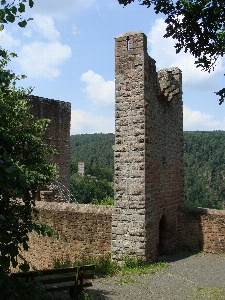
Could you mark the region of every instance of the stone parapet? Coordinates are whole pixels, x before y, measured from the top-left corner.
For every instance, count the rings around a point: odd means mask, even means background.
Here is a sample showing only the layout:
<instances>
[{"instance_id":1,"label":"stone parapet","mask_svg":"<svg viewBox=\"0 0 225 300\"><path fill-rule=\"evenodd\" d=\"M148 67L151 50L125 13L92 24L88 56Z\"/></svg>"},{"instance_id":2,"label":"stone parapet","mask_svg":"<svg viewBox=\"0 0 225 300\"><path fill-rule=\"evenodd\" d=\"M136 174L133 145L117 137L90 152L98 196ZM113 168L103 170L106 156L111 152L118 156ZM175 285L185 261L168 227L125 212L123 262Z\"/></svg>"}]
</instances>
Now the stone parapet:
<instances>
[{"instance_id":1,"label":"stone parapet","mask_svg":"<svg viewBox=\"0 0 225 300\"><path fill-rule=\"evenodd\" d=\"M179 206L177 212L177 248L216 253L225 253L225 210L218 210L212 209L191 207L185 206Z\"/></svg>"},{"instance_id":2,"label":"stone parapet","mask_svg":"<svg viewBox=\"0 0 225 300\"><path fill-rule=\"evenodd\" d=\"M105 206L95 205L46 202L38 201L36 204L36 208L39 212L38 221L50 226L54 230L58 232L60 236L58 240L54 237L40 236L36 233L29 234L29 251L22 251L22 257L29 262L31 267L34 269L39 269L52 268L55 260L58 260L62 262L67 260L72 262L83 257L102 257L111 251L111 233L113 206Z\"/></svg>"}]
</instances>

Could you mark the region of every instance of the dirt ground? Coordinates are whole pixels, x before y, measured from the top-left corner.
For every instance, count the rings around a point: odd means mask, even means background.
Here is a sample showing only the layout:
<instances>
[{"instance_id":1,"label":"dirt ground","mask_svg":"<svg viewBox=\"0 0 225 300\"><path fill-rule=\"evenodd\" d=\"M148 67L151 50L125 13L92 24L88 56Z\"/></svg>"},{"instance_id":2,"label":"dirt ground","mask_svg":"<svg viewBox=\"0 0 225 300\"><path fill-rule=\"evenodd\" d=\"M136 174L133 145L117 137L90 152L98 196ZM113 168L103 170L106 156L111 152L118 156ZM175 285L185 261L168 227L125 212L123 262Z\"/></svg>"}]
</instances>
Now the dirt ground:
<instances>
[{"instance_id":1,"label":"dirt ground","mask_svg":"<svg viewBox=\"0 0 225 300\"><path fill-rule=\"evenodd\" d=\"M153 274L131 275L118 276L107 278L94 279L92 287L87 288L87 291L92 295L94 300L139 300L152 299L156 300L161 299L168 300L199 299L203 300L207 299L220 300L225 300L225 254L220 255L207 253L199 253L199 254L188 256L183 254L179 254L163 257L163 259L169 262L169 266ZM62 295L55 295L53 299L69 299L67 294L65 293Z\"/></svg>"}]
</instances>

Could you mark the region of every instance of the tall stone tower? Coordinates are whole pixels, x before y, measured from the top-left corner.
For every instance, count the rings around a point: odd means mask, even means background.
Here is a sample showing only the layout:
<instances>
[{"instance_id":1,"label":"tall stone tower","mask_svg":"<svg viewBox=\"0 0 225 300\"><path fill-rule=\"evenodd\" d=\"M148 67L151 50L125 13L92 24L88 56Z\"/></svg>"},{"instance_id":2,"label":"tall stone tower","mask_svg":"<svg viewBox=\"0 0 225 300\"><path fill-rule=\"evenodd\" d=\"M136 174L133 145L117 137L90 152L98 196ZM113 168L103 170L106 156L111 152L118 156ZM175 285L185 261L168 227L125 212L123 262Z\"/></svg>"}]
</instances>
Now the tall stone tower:
<instances>
[{"instance_id":1,"label":"tall stone tower","mask_svg":"<svg viewBox=\"0 0 225 300\"><path fill-rule=\"evenodd\" d=\"M154 60L147 54L147 36L140 31L136 31L121 34L115 38L115 58L116 110L115 147L115 210L112 223L112 252L118 256L125 254L131 255L136 254L140 255L147 260L151 260L173 248L176 241L176 215L177 205L183 202L184 179L183 168L183 137L182 92L181 71L177 68L163 69L157 73Z\"/></svg>"},{"instance_id":2,"label":"tall stone tower","mask_svg":"<svg viewBox=\"0 0 225 300\"><path fill-rule=\"evenodd\" d=\"M58 166L59 176L57 179L60 184L60 195L63 189L69 190L70 186L70 132L71 110L71 104L67 102L59 101L54 100L35 96L31 95L32 96L28 96L29 102L31 105L31 112L35 117L42 118L50 119L50 122L45 134L44 142L49 146L57 150L58 154L56 155L49 155L47 159L51 162L57 163ZM49 193L49 191L41 191L41 200L50 201L50 200L46 198L51 198L51 201L55 201L53 193ZM59 201L69 201L64 199L63 198ZM69 198L69 192L68 195Z\"/></svg>"}]
</instances>

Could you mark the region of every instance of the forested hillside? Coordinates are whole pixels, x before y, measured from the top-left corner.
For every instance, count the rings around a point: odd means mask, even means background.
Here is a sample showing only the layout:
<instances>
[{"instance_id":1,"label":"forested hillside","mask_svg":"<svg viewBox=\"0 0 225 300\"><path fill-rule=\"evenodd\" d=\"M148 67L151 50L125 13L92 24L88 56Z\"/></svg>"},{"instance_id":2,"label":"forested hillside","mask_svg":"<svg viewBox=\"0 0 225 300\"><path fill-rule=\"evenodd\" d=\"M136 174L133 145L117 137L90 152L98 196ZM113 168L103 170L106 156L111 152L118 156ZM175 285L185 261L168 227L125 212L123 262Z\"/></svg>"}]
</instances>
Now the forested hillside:
<instances>
[{"instance_id":1,"label":"forested hillside","mask_svg":"<svg viewBox=\"0 0 225 300\"><path fill-rule=\"evenodd\" d=\"M98 133L94 134L84 134L71 136L71 192L79 203L108 204L112 204L114 195L113 185L114 175L113 166L114 168L114 156L112 147L114 144L115 138L114 134L107 134ZM77 172L78 170L78 162L85 162L85 176L79 176Z\"/></svg>"},{"instance_id":2,"label":"forested hillside","mask_svg":"<svg viewBox=\"0 0 225 300\"><path fill-rule=\"evenodd\" d=\"M185 181L185 202L189 205L213 208L222 209L225 204L225 131L202 132L198 131L196 132L184 132L184 159Z\"/></svg>"},{"instance_id":3,"label":"forested hillside","mask_svg":"<svg viewBox=\"0 0 225 300\"><path fill-rule=\"evenodd\" d=\"M111 133L107 134L99 133L94 134L71 135L71 154L72 162L75 161L85 162L85 164L93 165L93 163L102 167L112 168L112 170L114 166L113 147L115 140L115 135Z\"/></svg>"},{"instance_id":4,"label":"forested hillside","mask_svg":"<svg viewBox=\"0 0 225 300\"><path fill-rule=\"evenodd\" d=\"M195 132L184 132L184 153L185 187L185 203L192 206L200 206L204 207L222 209L225 204L225 131L202 132L199 131ZM113 189L111 183L113 180L113 156L114 134L104 134L87 134L71 136L71 191L80 203L88 203L97 198L100 201L108 197L113 198ZM85 174L90 176L85 176L81 179L77 174L77 169L78 161L83 161L85 164Z\"/></svg>"}]
</instances>

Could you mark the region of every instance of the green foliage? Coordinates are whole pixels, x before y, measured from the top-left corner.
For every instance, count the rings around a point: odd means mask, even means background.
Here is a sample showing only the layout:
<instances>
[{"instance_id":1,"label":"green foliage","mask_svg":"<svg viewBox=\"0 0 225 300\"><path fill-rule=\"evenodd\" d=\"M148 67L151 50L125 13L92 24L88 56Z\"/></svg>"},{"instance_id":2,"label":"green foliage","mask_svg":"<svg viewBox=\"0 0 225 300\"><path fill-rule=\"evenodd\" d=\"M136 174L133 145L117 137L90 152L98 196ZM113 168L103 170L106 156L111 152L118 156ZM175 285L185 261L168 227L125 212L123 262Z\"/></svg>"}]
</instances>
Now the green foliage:
<instances>
[{"instance_id":1,"label":"green foliage","mask_svg":"<svg viewBox=\"0 0 225 300\"><path fill-rule=\"evenodd\" d=\"M7 1L5 0L1 0L0 5L1 5L0 12L0 31L4 29L4 24L11 23L13 23L17 18L18 20L18 24L20 27L24 27L26 26L28 21L32 20L32 18L30 18L26 20L22 18L21 14L25 12L26 6L26 2L28 2L28 6L31 8L33 7L34 3L34 1L32 0L26 1L22 0L18 0L16 4L15 1L11 1L11 3L7 3Z\"/></svg>"},{"instance_id":2,"label":"green foliage","mask_svg":"<svg viewBox=\"0 0 225 300\"><path fill-rule=\"evenodd\" d=\"M225 131L204 132L200 132L184 132L184 162L185 184L185 202L187 205L221 209L225 206L225 185L224 181L225 175L224 171L225 159ZM110 133L110 137L107 137L107 134L98 136L97 134L92 135L78 135L79 146L82 141L86 141L82 151L82 157L86 158L85 146L88 145L88 153L95 153L95 136L98 140L101 137L102 142L109 148L98 154L98 160L103 162L108 160L113 162L113 152L110 152L114 143L114 135ZM113 169L108 169L106 165L97 165L94 160L92 164L93 167L88 169L92 175L98 178L103 178L109 181L105 172L101 176L101 171L105 169L113 173ZM89 194L89 185L87 185L88 190L84 191L84 186L76 184L75 188L73 188L73 183L76 179L76 175L74 173L71 177L71 190L73 194L76 188L76 192L82 194ZM106 196L102 195L100 199L91 192L92 196L85 199L92 199L91 204L101 204ZM72 147L71 152L78 153L78 150ZM108 194L107 196L111 198L112 196ZM76 140L76 136L74 136L74 141ZM83 179L84 181L92 179ZM77 168L73 173L77 172ZM81 197L79 201L83 201ZM92 184L95 184L94 179ZM77 147L73 144L75 148Z\"/></svg>"},{"instance_id":3,"label":"green foliage","mask_svg":"<svg viewBox=\"0 0 225 300\"><path fill-rule=\"evenodd\" d=\"M71 158L72 162L76 161L75 165L77 169L77 162L85 162L86 170L85 174L89 174L95 176L95 174L91 174L89 170L92 168L93 162L97 168L97 166L101 166L101 168L109 168L114 169L113 151L112 146L115 142L115 136L111 133L107 134L99 133L91 134L72 135L70 139L71 147Z\"/></svg>"},{"instance_id":4,"label":"green foliage","mask_svg":"<svg viewBox=\"0 0 225 300\"><path fill-rule=\"evenodd\" d=\"M134 273L143 274L151 274L156 272L163 268L167 267L169 263L163 261L152 263L148 263L138 256L128 257L130 256L125 256L120 259L120 263L117 263L117 261L111 259L111 254L109 253L103 257L99 258L91 256L85 256L80 259L73 262L69 258L61 259L56 259L53 264L55 268L75 266L93 264L95 264L95 275L98 277L113 276L117 274L122 274L122 275Z\"/></svg>"},{"instance_id":5,"label":"green foliage","mask_svg":"<svg viewBox=\"0 0 225 300\"><path fill-rule=\"evenodd\" d=\"M0 271L0 298L3 300L49 300L51 299L50 295L46 292L43 286L39 283L35 281L31 282L24 282L26 281L20 278L10 277L7 273Z\"/></svg>"},{"instance_id":6,"label":"green foliage","mask_svg":"<svg viewBox=\"0 0 225 300\"><path fill-rule=\"evenodd\" d=\"M114 180L114 171L113 169L114 165L113 150L112 146L114 145L115 139L114 134L101 134L88 134L71 136L71 179L70 183L72 196L73 195L79 203L87 203L107 205L111 205L113 201L113 197L114 193L112 183ZM78 176L78 162L85 162L85 176Z\"/></svg>"},{"instance_id":7,"label":"green foliage","mask_svg":"<svg viewBox=\"0 0 225 300\"><path fill-rule=\"evenodd\" d=\"M108 181L104 179L102 180L98 180L89 176L82 176L72 175L71 178L71 185L70 189L73 196L77 201L78 203L82 203L86 204L91 203L94 199L98 199L98 201L100 201L107 197L109 197L113 198L114 194L114 191L112 186Z\"/></svg>"},{"instance_id":8,"label":"green foliage","mask_svg":"<svg viewBox=\"0 0 225 300\"><path fill-rule=\"evenodd\" d=\"M107 198L103 198L102 200L94 199L92 200L91 204L98 205L114 205L114 199L109 197L105 197Z\"/></svg>"},{"instance_id":9,"label":"green foliage","mask_svg":"<svg viewBox=\"0 0 225 300\"><path fill-rule=\"evenodd\" d=\"M0 138L1 142L0 149L0 247L0 265L3 270L8 270L11 262L14 268L18 265L16 258L20 251L20 247L26 250L28 249L28 232L35 230L42 233L44 227L33 222L37 213L35 209L35 197L38 187L47 184L50 180L56 176L56 165L47 162L45 158L47 154L55 154L54 150L45 146L42 142L43 137L49 121L44 119L37 119L29 113L29 104L26 99L26 95L30 94L31 89L16 88L16 82L22 78L17 76L11 71L7 69L7 64L15 54L10 54L6 51L0 48L0 77L2 78L0 86L0 111L1 115L0 122ZM24 272L29 268L26 263L19 266Z\"/></svg>"},{"instance_id":10,"label":"green foliage","mask_svg":"<svg viewBox=\"0 0 225 300\"><path fill-rule=\"evenodd\" d=\"M225 153L224 151L225 147L225 131L205 132L196 132L184 132L184 156L185 178L185 203L188 205L205 207L218 209L222 209L225 202L225 183L224 179Z\"/></svg>"},{"instance_id":11,"label":"green foliage","mask_svg":"<svg viewBox=\"0 0 225 300\"><path fill-rule=\"evenodd\" d=\"M206 287L202 286L204 287L198 287L198 288L195 294L194 300L202 300L206 299L217 300L223 300L224 298L225 292L225 288L223 287Z\"/></svg>"},{"instance_id":12,"label":"green foliage","mask_svg":"<svg viewBox=\"0 0 225 300\"><path fill-rule=\"evenodd\" d=\"M165 37L171 37L176 40L175 49L178 54L182 49L186 52L190 52L196 59L195 64L203 70L209 72L214 69L219 57L223 57L225 53L225 45L224 41L225 37L225 17L224 0L179 0L175 1L167 0L139 0L140 4L149 7L153 5L156 13L162 13L167 16L165 21L167 25ZM219 104L223 104L225 97L225 88L216 93L220 97ZM118 0L119 3L125 6L135 1L133 0Z\"/></svg>"}]
</instances>

